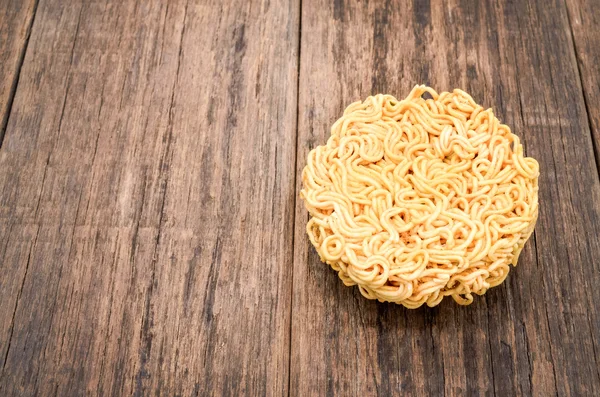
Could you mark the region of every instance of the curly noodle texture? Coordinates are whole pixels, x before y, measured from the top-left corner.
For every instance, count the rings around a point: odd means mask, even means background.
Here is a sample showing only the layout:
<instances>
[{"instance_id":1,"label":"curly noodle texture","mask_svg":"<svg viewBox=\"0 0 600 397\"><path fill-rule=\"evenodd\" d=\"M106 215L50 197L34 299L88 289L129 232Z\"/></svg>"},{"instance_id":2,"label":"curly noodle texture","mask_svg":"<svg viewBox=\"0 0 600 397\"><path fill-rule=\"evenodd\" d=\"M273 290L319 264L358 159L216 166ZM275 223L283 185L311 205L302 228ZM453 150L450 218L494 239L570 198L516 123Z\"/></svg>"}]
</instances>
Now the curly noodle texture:
<instances>
[{"instance_id":1,"label":"curly noodle texture","mask_svg":"<svg viewBox=\"0 0 600 397\"><path fill-rule=\"evenodd\" d=\"M322 259L332 267L347 286L357 285L366 298L393 302L412 308L438 305L446 295L463 305L473 303L473 293L482 295L491 287L501 284L508 274L510 264L516 265L519 254L534 228L538 213L538 185L539 165L534 158L525 157L519 138L496 118L491 109L485 110L466 93L458 89L439 94L427 86L416 86L406 99L399 101L389 95L376 95L350 105L333 126L327 144L310 151L302 176L304 187L300 193L311 216L307 226L308 236ZM428 93L433 99L423 99L423 93Z\"/></svg>"}]
</instances>

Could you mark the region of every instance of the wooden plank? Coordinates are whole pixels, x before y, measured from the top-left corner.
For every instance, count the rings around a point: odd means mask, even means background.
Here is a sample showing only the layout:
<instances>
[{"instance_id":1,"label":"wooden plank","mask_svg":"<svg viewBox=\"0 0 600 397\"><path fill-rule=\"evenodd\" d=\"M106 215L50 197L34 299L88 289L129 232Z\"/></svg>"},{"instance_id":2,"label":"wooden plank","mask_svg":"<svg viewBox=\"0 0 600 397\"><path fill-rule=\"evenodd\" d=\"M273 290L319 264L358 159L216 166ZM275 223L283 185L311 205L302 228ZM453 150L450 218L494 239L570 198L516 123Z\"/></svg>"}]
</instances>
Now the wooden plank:
<instances>
[{"instance_id":1,"label":"wooden plank","mask_svg":"<svg viewBox=\"0 0 600 397\"><path fill-rule=\"evenodd\" d=\"M4 142L0 152L0 271L3 275L1 293L13 302L2 306L0 344L0 395L128 395L287 394L288 379L293 223L299 5L283 1L194 2L178 1L147 2L111 0L101 2L41 0Z\"/></svg>"},{"instance_id":2,"label":"wooden plank","mask_svg":"<svg viewBox=\"0 0 600 397\"><path fill-rule=\"evenodd\" d=\"M569 21L574 43L582 92L584 96L589 124L591 131L597 169L600 176L600 105L596 98L600 97L600 76L598 72L598 66L600 62L600 10L597 3L587 0L567 0L566 3L568 11ZM597 286L600 285L600 279L596 256L591 256L592 261L596 266L588 269L587 277L591 280L590 284L597 287L591 290L596 293L588 302L594 310L594 316L590 319L592 327L600 328L600 316L597 303L598 299ZM596 337L592 341L596 358L600 357L600 338ZM597 236L588 234L590 242L597 248L599 244ZM598 196L590 198L597 202Z\"/></svg>"},{"instance_id":3,"label":"wooden plank","mask_svg":"<svg viewBox=\"0 0 600 397\"><path fill-rule=\"evenodd\" d=\"M524 141L527 153L540 161L540 215L534 238L529 242L505 284L491 290L468 307L460 307L448 300L435 308L412 311L397 306L364 300L356 289L345 288L334 272L322 263L306 238L305 227L308 215L301 203L296 207L291 372L291 389L293 395L391 395L400 393L404 395L599 395L600 389L598 343L600 339L598 273L600 218L600 191L584 103L580 89L565 5L558 0L549 2L453 1L443 3L386 1L368 2L304 0L302 17L297 182L297 193L301 188L300 176L308 151L327 140L330 125L341 115L345 105L379 92L405 97L414 84L426 83L441 91L459 87L469 91L478 102L491 107Z\"/></svg>"},{"instance_id":4,"label":"wooden plank","mask_svg":"<svg viewBox=\"0 0 600 397\"><path fill-rule=\"evenodd\" d=\"M0 76L3 76L0 80L0 146L1 146L12 103L18 80L19 73L25 53L34 17L37 2L33 0L0 0Z\"/></svg>"},{"instance_id":5,"label":"wooden plank","mask_svg":"<svg viewBox=\"0 0 600 397\"><path fill-rule=\"evenodd\" d=\"M596 157L599 173L600 171L600 106L597 100L600 94L600 75L598 72L598 66L600 63L600 11L597 3L589 0L567 0L566 2L569 13L569 20L572 31L574 43L578 64L582 88L586 102L586 107L595 145Z\"/></svg>"}]
</instances>

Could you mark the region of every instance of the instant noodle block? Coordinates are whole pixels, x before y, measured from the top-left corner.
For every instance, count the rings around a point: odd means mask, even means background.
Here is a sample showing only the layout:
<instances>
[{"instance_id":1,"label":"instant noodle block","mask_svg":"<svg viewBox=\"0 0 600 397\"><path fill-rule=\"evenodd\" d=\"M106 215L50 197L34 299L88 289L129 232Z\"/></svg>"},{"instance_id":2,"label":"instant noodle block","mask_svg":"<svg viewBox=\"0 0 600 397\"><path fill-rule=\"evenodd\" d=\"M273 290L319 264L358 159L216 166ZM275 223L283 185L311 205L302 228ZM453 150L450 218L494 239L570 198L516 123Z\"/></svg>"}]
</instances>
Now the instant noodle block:
<instances>
[{"instance_id":1,"label":"instant noodle block","mask_svg":"<svg viewBox=\"0 0 600 397\"><path fill-rule=\"evenodd\" d=\"M474 294L481 295L504 281L534 229L538 213L538 185L539 165L535 159L525 156L519 138L497 119L491 109L485 109L460 89L439 94L427 86L416 86L405 99L399 100L390 95L376 95L350 105L333 125L327 143L310 151L302 174L303 188L300 194L311 216L306 232L322 260L332 267L347 286L357 285L365 298L394 302L413 309L422 305L435 306L447 295L463 305L472 303ZM427 92L431 99L422 97Z\"/></svg>"}]
</instances>

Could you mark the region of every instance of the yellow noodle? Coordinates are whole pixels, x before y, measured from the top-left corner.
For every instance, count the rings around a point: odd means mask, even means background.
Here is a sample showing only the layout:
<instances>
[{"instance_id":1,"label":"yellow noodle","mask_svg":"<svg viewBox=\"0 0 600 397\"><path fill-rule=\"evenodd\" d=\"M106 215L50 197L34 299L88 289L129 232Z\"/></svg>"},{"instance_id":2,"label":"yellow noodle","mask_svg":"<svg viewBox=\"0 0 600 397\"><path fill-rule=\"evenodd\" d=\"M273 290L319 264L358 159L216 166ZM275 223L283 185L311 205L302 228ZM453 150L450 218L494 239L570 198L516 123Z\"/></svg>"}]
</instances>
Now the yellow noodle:
<instances>
[{"instance_id":1,"label":"yellow noodle","mask_svg":"<svg viewBox=\"0 0 600 397\"><path fill-rule=\"evenodd\" d=\"M413 309L425 304L435 306L447 295L460 304L472 304L474 294L480 295L503 282L534 228L538 213L538 185L539 165L533 158L525 157L519 138L496 118L491 109L485 110L463 91L437 93L430 87L416 86L406 99L400 101L389 95L376 95L350 105L331 128L331 136L326 144L310 151L302 176L304 186L301 195L311 216L306 229L310 240L322 259L337 271L346 286L356 285L366 298L394 302ZM429 93L433 99L422 99L423 93Z\"/></svg>"}]
</instances>

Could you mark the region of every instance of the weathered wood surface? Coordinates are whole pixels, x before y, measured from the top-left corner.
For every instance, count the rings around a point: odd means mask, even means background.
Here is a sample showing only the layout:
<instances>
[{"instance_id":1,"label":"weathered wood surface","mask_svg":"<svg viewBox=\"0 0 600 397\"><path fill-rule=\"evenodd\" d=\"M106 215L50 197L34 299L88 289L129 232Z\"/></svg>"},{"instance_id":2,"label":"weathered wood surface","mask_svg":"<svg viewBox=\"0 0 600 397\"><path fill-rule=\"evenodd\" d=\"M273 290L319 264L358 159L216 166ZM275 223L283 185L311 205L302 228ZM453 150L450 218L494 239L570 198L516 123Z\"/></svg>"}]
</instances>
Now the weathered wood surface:
<instances>
[{"instance_id":1,"label":"weathered wood surface","mask_svg":"<svg viewBox=\"0 0 600 397\"><path fill-rule=\"evenodd\" d=\"M598 142L598 11L590 0L519 2L454 0L447 2L285 0L241 1L180 0L148 2L39 0L39 4L11 1L12 11L0 10L1 105L11 109L0 154L0 395L479 395L600 395L600 255L600 187L592 142L594 132ZM497 113L525 142L527 153L541 161L541 211L536 232L506 282L464 308L447 301L437 308L412 311L363 299L356 289L344 287L333 271L319 261L304 232L307 213L297 195L306 153L325 141L331 125L349 103L381 91L404 97L415 83L427 83L440 91L460 86ZM18 81L14 98L2 86Z\"/></svg>"},{"instance_id":2,"label":"weathered wood surface","mask_svg":"<svg viewBox=\"0 0 600 397\"><path fill-rule=\"evenodd\" d=\"M498 114L525 142L527 153L541 161L541 211L536 232L504 286L493 289L469 307L459 307L449 300L438 308L412 311L394 305L365 301L357 290L344 287L333 271L319 261L303 230L308 215L301 205L296 206L291 373L291 390L294 395L489 395L598 395L600 391L599 359L600 337L598 277L600 189L566 10L562 1L533 3L489 1L411 2L392 1L370 2L303 0L300 73L297 190L301 189L299 176L308 150L326 141L331 123L339 117L347 104L379 92L404 97L415 83L427 83L440 91L460 87L470 92L478 102L495 108Z\"/></svg>"},{"instance_id":3,"label":"weathered wood surface","mask_svg":"<svg viewBox=\"0 0 600 397\"><path fill-rule=\"evenodd\" d=\"M0 3L0 144L1 144L14 94L16 90L20 68L22 64L27 44L36 7L36 0L1 0Z\"/></svg>"},{"instance_id":4,"label":"weathered wood surface","mask_svg":"<svg viewBox=\"0 0 600 397\"><path fill-rule=\"evenodd\" d=\"M600 102L597 98L600 98L600 4L593 0L566 0L569 13L569 20L574 42L582 88L586 103L586 107L595 145L596 159L600 171Z\"/></svg>"},{"instance_id":5,"label":"weathered wood surface","mask_svg":"<svg viewBox=\"0 0 600 397\"><path fill-rule=\"evenodd\" d=\"M0 395L182 395L230 394L283 395L288 391L289 344L294 187L299 5L285 1L225 2L170 1L154 2L126 1L74 2L40 0L0 158L0 264L2 303L0 346Z\"/></svg>"}]
</instances>

